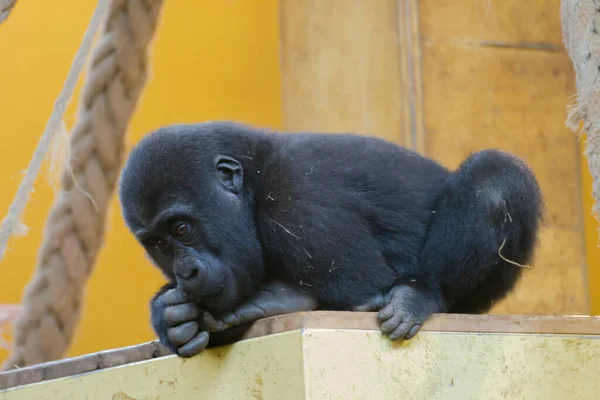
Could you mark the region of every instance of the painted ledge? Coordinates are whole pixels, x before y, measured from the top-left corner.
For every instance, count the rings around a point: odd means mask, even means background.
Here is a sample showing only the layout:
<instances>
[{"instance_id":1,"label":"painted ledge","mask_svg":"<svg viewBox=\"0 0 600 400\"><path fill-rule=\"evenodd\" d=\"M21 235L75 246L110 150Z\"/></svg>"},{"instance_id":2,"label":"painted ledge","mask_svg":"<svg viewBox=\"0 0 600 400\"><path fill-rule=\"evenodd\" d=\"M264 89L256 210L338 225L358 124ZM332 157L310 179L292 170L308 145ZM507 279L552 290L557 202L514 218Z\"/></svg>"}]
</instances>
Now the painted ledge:
<instances>
[{"instance_id":1,"label":"painted ledge","mask_svg":"<svg viewBox=\"0 0 600 400\"><path fill-rule=\"evenodd\" d=\"M546 316L463 315L438 314L427 322L417 337L401 347L416 353L423 342L437 349L440 344L434 346L431 341L447 340L446 348L455 336L456 350L462 346L468 349L477 344L464 342L466 336L501 336L538 338L544 336L561 337L560 345L552 344L563 357L568 353L564 340L591 340L594 344L590 349L590 356L600 365L600 340L600 317L574 316L551 317ZM230 346L210 350L206 353L239 352L250 355L249 350L241 350L246 346L256 349L259 343L266 343L271 340L274 347L284 337L293 341L286 345L288 349L303 341L302 335L317 335L330 332L339 336L335 341L355 340L357 345L365 339L364 347L378 343L376 349L399 347L380 335L375 313L325 312L314 312L289 314L257 321L247 333L243 341ZM117 368L130 366L135 369L139 363L161 363L156 359L166 357L172 363L184 364L188 362L169 355L168 351L155 341L135 346L101 352L64 360L42 364L7 372L0 373L0 399L13 399L15 395L25 389L24 398L38 398L26 388L43 386L61 378L81 378L84 382L90 372L113 371ZM496 343L505 351L524 351L517 342L508 347L506 339L493 339L486 347ZM270 347L265 347L262 353L253 353L257 358L277 357L277 354L267 354ZM299 355L293 358L301 364L308 362ZM444 338L428 333L449 333ZM211 364L210 368L223 368L222 364ZM484 355L471 354L474 360ZM581 364L579 353L573 357ZM305 388L303 380L299 385ZM202 355L193 359L203 359ZM255 343L254 348L248 343ZM347 352L352 352L349 346Z\"/></svg>"}]
</instances>

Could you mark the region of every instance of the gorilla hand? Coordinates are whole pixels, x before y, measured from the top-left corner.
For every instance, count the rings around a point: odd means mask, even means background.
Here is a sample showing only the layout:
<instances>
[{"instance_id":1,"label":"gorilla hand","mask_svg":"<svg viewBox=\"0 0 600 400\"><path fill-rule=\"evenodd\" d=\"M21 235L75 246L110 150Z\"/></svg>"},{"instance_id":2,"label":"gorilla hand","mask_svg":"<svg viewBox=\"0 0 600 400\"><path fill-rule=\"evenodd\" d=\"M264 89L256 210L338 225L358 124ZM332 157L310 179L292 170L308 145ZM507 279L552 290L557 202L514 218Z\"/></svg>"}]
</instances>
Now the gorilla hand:
<instances>
[{"instance_id":1,"label":"gorilla hand","mask_svg":"<svg viewBox=\"0 0 600 400\"><path fill-rule=\"evenodd\" d=\"M181 357L191 357L199 353L208 346L209 334L204 328L204 321L201 322L200 316L204 317L203 314L197 304L188 301L185 294L173 284L168 284L160 290L153 299L151 304L152 318L152 325L162 344Z\"/></svg>"}]
</instances>

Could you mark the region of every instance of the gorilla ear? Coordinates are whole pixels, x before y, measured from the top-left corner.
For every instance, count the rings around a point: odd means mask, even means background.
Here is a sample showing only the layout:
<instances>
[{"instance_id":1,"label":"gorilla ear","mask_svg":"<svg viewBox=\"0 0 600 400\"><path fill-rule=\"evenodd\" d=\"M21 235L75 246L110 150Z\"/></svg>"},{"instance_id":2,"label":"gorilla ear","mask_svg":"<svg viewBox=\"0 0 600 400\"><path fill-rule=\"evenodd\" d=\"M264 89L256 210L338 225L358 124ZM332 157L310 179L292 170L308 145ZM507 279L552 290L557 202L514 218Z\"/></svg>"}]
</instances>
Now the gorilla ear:
<instances>
[{"instance_id":1,"label":"gorilla ear","mask_svg":"<svg viewBox=\"0 0 600 400\"><path fill-rule=\"evenodd\" d=\"M216 160L216 168L219 173L221 181L227 189L236 194L241 191L243 184L243 169L241 164L236 160L230 157L224 156L218 156Z\"/></svg>"}]
</instances>

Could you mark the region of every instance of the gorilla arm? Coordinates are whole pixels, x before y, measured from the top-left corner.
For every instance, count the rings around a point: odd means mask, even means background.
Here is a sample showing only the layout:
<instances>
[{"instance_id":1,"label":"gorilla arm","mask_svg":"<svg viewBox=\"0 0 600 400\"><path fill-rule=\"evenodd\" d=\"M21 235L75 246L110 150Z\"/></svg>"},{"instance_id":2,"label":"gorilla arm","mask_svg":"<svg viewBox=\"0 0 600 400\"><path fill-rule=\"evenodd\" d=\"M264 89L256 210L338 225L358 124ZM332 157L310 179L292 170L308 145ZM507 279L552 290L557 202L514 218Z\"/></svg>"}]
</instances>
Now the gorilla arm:
<instances>
[{"instance_id":1,"label":"gorilla arm","mask_svg":"<svg viewBox=\"0 0 600 400\"><path fill-rule=\"evenodd\" d=\"M217 332L237 326L251 323L259 319L285 314L303 311L311 311L316 309L318 304L317 300L308 293L304 293L297 289L280 281L271 281L258 291L259 292L247 302L240 305L232 312L225 315L218 320L214 320L210 327L210 332Z\"/></svg>"},{"instance_id":2,"label":"gorilla arm","mask_svg":"<svg viewBox=\"0 0 600 400\"><path fill-rule=\"evenodd\" d=\"M208 312L201 312L201 306L188 300L184 292L172 284L165 285L152 301L152 325L163 344L182 357L190 357L199 353L205 348L234 342L242 336L252 323L259 319L295 312L316 310L317 306L317 300L309 294L300 291L280 281L271 281L264 286L248 301L240 305L231 312L216 318Z\"/></svg>"}]
</instances>

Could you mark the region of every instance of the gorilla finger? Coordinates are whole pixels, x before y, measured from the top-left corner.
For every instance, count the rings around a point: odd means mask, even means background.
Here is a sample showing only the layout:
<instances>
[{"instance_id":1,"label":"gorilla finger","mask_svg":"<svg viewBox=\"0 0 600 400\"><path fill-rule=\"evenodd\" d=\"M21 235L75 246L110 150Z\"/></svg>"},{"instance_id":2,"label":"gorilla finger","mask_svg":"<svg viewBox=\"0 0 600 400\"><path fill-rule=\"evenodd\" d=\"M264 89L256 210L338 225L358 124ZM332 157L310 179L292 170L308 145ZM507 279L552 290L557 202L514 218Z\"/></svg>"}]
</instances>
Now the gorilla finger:
<instances>
[{"instance_id":1,"label":"gorilla finger","mask_svg":"<svg viewBox=\"0 0 600 400\"><path fill-rule=\"evenodd\" d=\"M403 314L399 313L396 313L390 318L386 321L382 323L380 328L383 333L388 334L392 333L403 321Z\"/></svg>"},{"instance_id":2,"label":"gorilla finger","mask_svg":"<svg viewBox=\"0 0 600 400\"><path fill-rule=\"evenodd\" d=\"M164 313L164 319L167 324L172 326L181 324L182 323L195 320L199 315L199 309L195 304L191 303L184 303L173 306L169 306L165 308Z\"/></svg>"},{"instance_id":3,"label":"gorilla finger","mask_svg":"<svg viewBox=\"0 0 600 400\"><path fill-rule=\"evenodd\" d=\"M221 321L216 320L209 312L204 312L203 321L203 329L204 329L209 332L219 332L224 330L228 328L227 327L226 324Z\"/></svg>"},{"instance_id":4,"label":"gorilla finger","mask_svg":"<svg viewBox=\"0 0 600 400\"><path fill-rule=\"evenodd\" d=\"M236 326L242 324L242 318L237 312L233 312L223 317L223 322L227 327L231 327Z\"/></svg>"},{"instance_id":5,"label":"gorilla finger","mask_svg":"<svg viewBox=\"0 0 600 400\"><path fill-rule=\"evenodd\" d=\"M379 311L378 316L377 316L380 322L386 321L387 320L391 318L395 313L395 308L393 303L389 303L386 307Z\"/></svg>"},{"instance_id":6,"label":"gorilla finger","mask_svg":"<svg viewBox=\"0 0 600 400\"><path fill-rule=\"evenodd\" d=\"M181 357L188 358L198 354L207 347L209 339L209 333L205 331L202 331L191 340L184 345L178 348L177 352Z\"/></svg>"},{"instance_id":7,"label":"gorilla finger","mask_svg":"<svg viewBox=\"0 0 600 400\"><path fill-rule=\"evenodd\" d=\"M359 306L354 307L354 311L359 312L366 312L375 311L379 310L380 307L378 303L379 302L373 301L365 303Z\"/></svg>"},{"instance_id":8,"label":"gorilla finger","mask_svg":"<svg viewBox=\"0 0 600 400\"><path fill-rule=\"evenodd\" d=\"M410 331L406 334L405 339L405 340L409 340L413 338L420 330L422 326L417 324L412 327Z\"/></svg>"},{"instance_id":9,"label":"gorilla finger","mask_svg":"<svg viewBox=\"0 0 600 400\"><path fill-rule=\"evenodd\" d=\"M199 330L199 324L195 321L191 321L173 328L168 329L168 336L172 343L176 345L180 345L185 343L191 340L197 334Z\"/></svg>"},{"instance_id":10,"label":"gorilla finger","mask_svg":"<svg viewBox=\"0 0 600 400\"><path fill-rule=\"evenodd\" d=\"M163 301L168 305L176 305L184 303L188 302L187 301L186 296L180 289L176 288L172 289L171 289L166 292L161 296Z\"/></svg>"},{"instance_id":11,"label":"gorilla finger","mask_svg":"<svg viewBox=\"0 0 600 400\"><path fill-rule=\"evenodd\" d=\"M400 339L404 339L409 331L413 328L413 323L411 322L403 322L395 329L388 336L390 340L394 341Z\"/></svg>"}]
</instances>

